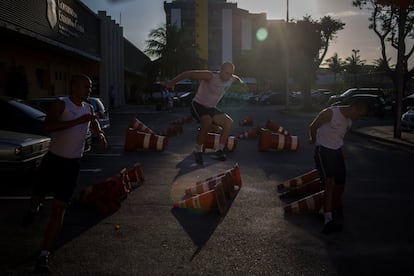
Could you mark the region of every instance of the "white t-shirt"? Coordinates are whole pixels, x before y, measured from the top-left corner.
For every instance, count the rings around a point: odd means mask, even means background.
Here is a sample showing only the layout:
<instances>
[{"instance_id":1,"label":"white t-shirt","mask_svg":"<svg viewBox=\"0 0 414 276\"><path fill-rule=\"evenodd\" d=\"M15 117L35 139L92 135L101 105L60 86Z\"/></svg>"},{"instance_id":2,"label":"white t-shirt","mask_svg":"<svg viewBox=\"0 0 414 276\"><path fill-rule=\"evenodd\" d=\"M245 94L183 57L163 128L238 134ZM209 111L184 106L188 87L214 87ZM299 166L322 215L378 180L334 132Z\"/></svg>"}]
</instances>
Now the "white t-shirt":
<instances>
[{"instance_id":1,"label":"white t-shirt","mask_svg":"<svg viewBox=\"0 0 414 276\"><path fill-rule=\"evenodd\" d=\"M330 149L338 149L342 147L344 137L347 131L352 125L352 120L344 116L340 110L340 106L329 107L329 109L332 110L332 118L330 122L324 124L318 128L316 135L316 144L323 146Z\"/></svg>"},{"instance_id":2,"label":"white t-shirt","mask_svg":"<svg viewBox=\"0 0 414 276\"><path fill-rule=\"evenodd\" d=\"M51 142L49 147L49 151L56 155L66 158L78 158L82 157L84 151L85 141L85 137L89 128L90 122L85 123L76 125L70 128L58 131L51 132ZM61 115L60 119L63 121L68 121L76 119L83 115L91 113L91 107L88 103L82 102L82 106L78 106L73 103L69 98L62 98L65 104L65 108Z\"/></svg>"},{"instance_id":3,"label":"white t-shirt","mask_svg":"<svg viewBox=\"0 0 414 276\"><path fill-rule=\"evenodd\" d=\"M204 80L201 81L196 94L193 100L204 106L209 107L216 107L219 102L223 96L225 92L231 85L234 79L233 77L226 81L221 80L218 72L212 72L212 79L208 81Z\"/></svg>"}]
</instances>

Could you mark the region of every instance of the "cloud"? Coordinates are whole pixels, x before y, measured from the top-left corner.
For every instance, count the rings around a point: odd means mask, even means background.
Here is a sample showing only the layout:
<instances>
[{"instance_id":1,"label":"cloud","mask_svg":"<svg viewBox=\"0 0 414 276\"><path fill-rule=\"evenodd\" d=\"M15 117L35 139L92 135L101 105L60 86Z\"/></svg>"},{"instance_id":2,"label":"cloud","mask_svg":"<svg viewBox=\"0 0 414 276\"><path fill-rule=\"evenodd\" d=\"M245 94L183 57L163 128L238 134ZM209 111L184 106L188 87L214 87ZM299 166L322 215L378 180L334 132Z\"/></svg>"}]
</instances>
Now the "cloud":
<instances>
[{"instance_id":1,"label":"cloud","mask_svg":"<svg viewBox=\"0 0 414 276\"><path fill-rule=\"evenodd\" d=\"M370 13L366 11L360 10L345 10L347 11L331 12L326 14L328 15L335 18L342 18L357 17L361 16L366 17L370 15Z\"/></svg>"}]
</instances>

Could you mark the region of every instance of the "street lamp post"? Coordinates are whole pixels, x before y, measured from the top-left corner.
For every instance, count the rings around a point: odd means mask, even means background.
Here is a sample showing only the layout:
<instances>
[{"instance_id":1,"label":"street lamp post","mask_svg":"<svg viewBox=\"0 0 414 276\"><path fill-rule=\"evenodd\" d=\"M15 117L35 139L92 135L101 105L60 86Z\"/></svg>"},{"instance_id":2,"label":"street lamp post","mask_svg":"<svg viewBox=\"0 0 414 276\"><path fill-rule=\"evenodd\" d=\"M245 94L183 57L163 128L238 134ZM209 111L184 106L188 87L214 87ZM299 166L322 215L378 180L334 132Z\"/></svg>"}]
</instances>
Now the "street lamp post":
<instances>
[{"instance_id":1,"label":"street lamp post","mask_svg":"<svg viewBox=\"0 0 414 276\"><path fill-rule=\"evenodd\" d=\"M287 109L289 105L289 51L288 38L288 34L289 14L289 0L286 0L286 31L285 29L286 39L285 43L286 47L286 65L285 63L286 69L285 89L286 91L285 108Z\"/></svg>"}]
</instances>

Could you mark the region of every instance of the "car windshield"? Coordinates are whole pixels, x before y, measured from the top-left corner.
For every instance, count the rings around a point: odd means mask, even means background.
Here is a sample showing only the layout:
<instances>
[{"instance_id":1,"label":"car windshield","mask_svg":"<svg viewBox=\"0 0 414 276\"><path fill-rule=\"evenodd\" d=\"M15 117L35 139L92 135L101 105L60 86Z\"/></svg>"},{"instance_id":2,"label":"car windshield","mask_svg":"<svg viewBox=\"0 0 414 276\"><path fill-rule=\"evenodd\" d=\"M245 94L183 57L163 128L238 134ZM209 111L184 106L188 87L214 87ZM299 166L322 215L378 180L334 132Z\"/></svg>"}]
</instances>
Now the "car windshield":
<instances>
[{"instance_id":1,"label":"car windshield","mask_svg":"<svg viewBox=\"0 0 414 276\"><path fill-rule=\"evenodd\" d=\"M355 89L349 89L347 90L341 94L341 96L346 97L352 95L353 91L355 91Z\"/></svg>"},{"instance_id":2,"label":"car windshield","mask_svg":"<svg viewBox=\"0 0 414 276\"><path fill-rule=\"evenodd\" d=\"M39 110L21 102L13 100L10 100L9 103L13 106L20 110L29 116L36 119L41 119L46 117L46 114L43 112Z\"/></svg>"}]
</instances>

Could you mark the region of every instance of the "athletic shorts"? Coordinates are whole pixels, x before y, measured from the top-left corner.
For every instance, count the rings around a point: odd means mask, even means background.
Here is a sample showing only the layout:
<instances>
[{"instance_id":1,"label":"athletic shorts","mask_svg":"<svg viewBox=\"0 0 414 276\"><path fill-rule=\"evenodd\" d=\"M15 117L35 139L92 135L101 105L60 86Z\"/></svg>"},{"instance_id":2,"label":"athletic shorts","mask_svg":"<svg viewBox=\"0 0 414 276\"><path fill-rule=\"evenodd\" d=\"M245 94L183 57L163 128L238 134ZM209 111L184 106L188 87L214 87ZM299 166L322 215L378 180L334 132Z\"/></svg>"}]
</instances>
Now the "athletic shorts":
<instances>
[{"instance_id":1,"label":"athletic shorts","mask_svg":"<svg viewBox=\"0 0 414 276\"><path fill-rule=\"evenodd\" d=\"M38 170L34 188L34 193L39 196L44 196L48 194L53 194L55 199L58 200L63 201L69 204L73 195L74 191L76 187L80 168L80 158L70 159L61 157L49 152L43 157L43 158Z\"/></svg>"},{"instance_id":2,"label":"athletic shorts","mask_svg":"<svg viewBox=\"0 0 414 276\"><path fill-rule=\"evenodd\" d=\"M314 158L317 169L320 175L321 183L324 187L326 178L333 178L336 184L341 185L345 185L346 179L346 168L343 154L341 149L335 149L337 150L330 149L319 145L315 147Z\"/></svg>"},{"instance_id":3,"label":"athletic shorts","mask_svg":"<svg viewBox=\"0 0 414 276\"><path fill-rule=\"evenodd\" d=\"M191 106L191 113L194 118L197 122L200 122L200 118L205 115L207 115L213 118L213 116L217 115L224 114L224 112L214 107L212 108L206 107L199 103L195 101L192 101Z\"/></svg>"}]
</instances>

